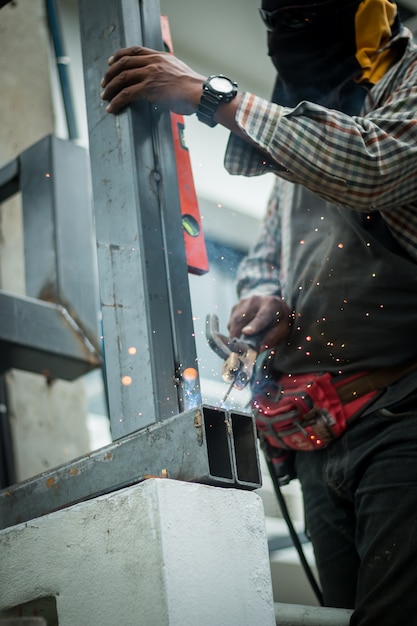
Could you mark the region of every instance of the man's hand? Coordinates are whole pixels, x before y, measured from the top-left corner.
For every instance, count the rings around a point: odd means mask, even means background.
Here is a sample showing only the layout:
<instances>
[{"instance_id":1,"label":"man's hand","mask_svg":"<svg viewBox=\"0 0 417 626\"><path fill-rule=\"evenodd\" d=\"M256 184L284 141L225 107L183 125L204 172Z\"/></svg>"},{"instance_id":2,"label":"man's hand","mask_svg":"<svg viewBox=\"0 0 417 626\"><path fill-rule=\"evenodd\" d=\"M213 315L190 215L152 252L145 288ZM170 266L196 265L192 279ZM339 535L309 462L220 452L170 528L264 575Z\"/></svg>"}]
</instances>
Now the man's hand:
<instances>
[{"instance_id":1,"label":"man's hand","mask_svg":"<svg viewBox=\"0 0 417 626\"><path fill-rule=\"evenodd\" d=\"M293 315L286 302L277 296L251 296L240 301L233 307L228 325L228 329L231 337L240 337L243 333L249 340L252 335L262 335L262 341L259 347L260 351L262 351L275 346L287 338L289 334L291 324L293 319Z\"/></svg>"},{"instance_id":2,"label":"man's hand","mask_svg":"<svg viewBox=\"0 0 417 626\"><path fill-rule=\"evenodd\" d=\"M205 77L197 73L170 53L160 52L147 48L137 46L118 50L108 61L109 67L104 76L101 83L103 90L101 97L108 102L107 111L111 113L117 113L133 101L139 99L143 99L166 108L178 114L189 115L196 111L202 92Z\"/></svg>"}]
</instances>

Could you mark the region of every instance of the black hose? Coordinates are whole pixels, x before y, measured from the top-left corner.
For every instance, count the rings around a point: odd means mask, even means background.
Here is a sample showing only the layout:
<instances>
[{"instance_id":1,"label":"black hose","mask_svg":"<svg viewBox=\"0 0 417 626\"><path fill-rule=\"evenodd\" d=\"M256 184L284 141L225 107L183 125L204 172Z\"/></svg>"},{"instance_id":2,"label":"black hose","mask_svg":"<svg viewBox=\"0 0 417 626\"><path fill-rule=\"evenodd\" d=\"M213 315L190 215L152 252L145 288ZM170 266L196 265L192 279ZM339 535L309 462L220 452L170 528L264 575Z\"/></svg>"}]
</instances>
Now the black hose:
<instances>
[{"instance_id":1,"label":"black hose","mask_svg":"<svg viewBox=\"0 0 417 626\"><path fill-rule=\"evenodd\" d=\"M324 602L322 593L310 567L307 561L302 547L301 542L292 522L285 499L284 499L276 472L273 463L265 456L268 469L272 480L279 505L284 519L287 525L291 539L299 557L302 566L309 582L318 601L321 606L324 606Z\"/></svg>"}]
</instances>

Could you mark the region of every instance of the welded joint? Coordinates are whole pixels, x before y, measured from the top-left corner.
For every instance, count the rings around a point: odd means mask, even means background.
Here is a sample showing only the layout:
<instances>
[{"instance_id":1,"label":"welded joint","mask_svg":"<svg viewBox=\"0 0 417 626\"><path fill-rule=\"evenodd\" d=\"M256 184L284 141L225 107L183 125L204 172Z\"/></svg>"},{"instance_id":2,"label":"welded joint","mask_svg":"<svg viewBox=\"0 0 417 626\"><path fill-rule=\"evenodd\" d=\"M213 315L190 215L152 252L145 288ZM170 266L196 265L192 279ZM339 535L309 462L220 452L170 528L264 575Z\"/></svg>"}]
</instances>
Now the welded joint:
<instances>
[{"instance_id":1,"label":"welded joint","mask_svg":"<svg viewBox=\"0 0 417 626\"><path fill-rule=\"evenodd\" d=\"M194 427L196 428L197 434L197 442L199 446L202 446L204 441L203 423L203 419L201 410L196 408L194 418Z\"/></svg>"},{"instance_id":2,"label":"welded joint","mask_svg":"<svg viewBox=\"0 0 417 626\"><path fill-rule=\"evenodd\" d=\"M61 304L57 304L57 309L65 321L77 337L81 342L87 352L91 354L92 362L101 361L101 357L100 353L87 336L85 332L82 327L78 324L65 307Z\"/></svg>"}]
</instances>

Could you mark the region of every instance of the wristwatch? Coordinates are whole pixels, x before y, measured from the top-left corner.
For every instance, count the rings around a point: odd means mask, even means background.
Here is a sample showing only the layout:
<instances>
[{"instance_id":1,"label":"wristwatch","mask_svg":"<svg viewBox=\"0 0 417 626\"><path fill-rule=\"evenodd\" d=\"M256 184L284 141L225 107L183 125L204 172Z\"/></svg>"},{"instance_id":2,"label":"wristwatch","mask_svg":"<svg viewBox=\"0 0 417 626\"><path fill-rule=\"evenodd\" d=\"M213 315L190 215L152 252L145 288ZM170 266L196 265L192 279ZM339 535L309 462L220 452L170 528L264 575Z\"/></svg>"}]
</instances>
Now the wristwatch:
<instances>
[{"instance_id":1,"label":"wristwatch","mask_svg":"<svg viewBox=\"0 0 417 626\"><path fill-rule=\"evenodd\" d=\"M220 74L208 77L203 86L203 92L196 112L198 120L213 128L217 124L213 118L219 106L222 102L229 102L238 94L238 84L225 76Z\"/></svg>"}]
</instances>

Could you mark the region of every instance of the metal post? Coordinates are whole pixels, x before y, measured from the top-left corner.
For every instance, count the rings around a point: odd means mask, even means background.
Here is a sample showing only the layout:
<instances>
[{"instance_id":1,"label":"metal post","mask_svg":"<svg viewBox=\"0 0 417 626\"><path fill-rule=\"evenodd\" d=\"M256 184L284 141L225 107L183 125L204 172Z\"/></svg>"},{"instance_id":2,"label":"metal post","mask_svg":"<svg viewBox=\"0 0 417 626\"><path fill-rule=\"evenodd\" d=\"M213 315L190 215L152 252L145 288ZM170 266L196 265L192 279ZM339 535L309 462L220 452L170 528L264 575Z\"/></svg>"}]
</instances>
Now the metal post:
<instances>
[{"instance_id":1,"label":"metal post","mask_svg":"<svg viewBox=\"0 0 417 626\"><path fill-rule=\"evenodd\" d=\"M106 60L116 49L132 45L144 45L162 50L159 4L156 0L80 0L79 6L96 223L100 285L111 426L114 440L187 409L187 394L179 382L181 372L188 367L196 368L196 353L175 166L175 161L169 113L155 108L144 102L136 102L117 116L108 115L100 98L100 80L107 66Z\"/></svg>"}]
</instances>

